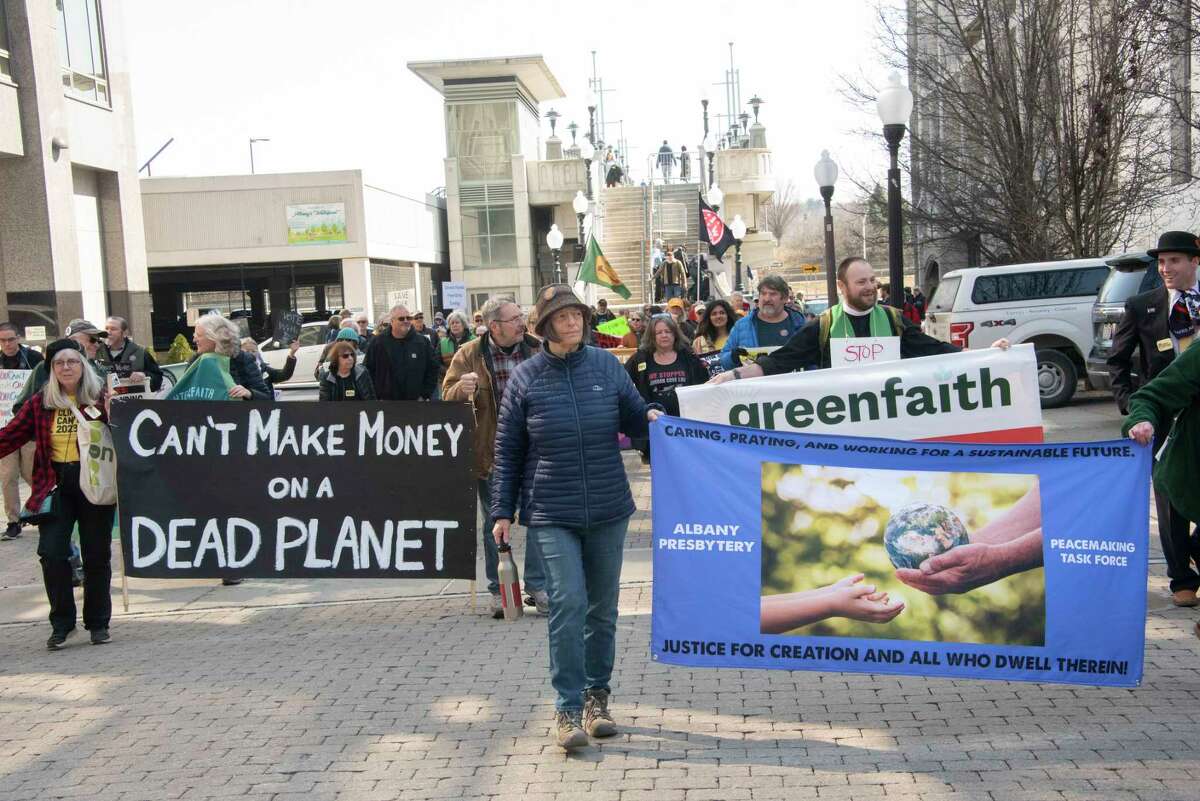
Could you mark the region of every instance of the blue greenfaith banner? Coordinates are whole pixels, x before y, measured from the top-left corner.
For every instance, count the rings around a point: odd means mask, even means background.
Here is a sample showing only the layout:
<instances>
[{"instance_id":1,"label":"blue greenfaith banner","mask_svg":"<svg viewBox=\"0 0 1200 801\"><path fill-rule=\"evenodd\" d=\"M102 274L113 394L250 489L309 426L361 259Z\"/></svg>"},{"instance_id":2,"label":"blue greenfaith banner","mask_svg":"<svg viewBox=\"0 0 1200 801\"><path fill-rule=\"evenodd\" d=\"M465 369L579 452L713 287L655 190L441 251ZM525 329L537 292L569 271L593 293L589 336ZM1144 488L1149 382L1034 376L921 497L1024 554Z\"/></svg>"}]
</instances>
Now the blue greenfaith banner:
<instances>
[{"instance_id":1,"label":"blue greenfaith banner","mask_svg":"<svg viewBox=\"0 0 1200 801\"><path fill-rule=\"evenodd\" d=\"M1147 577L1149 450L1128 441L1010 445L914 442L780 433L665 417L652 425L654 556L652 652L657 661L686 666L825 670L1122 686L1138 685L1142 677Z\"/></svg>"}]
</instances>

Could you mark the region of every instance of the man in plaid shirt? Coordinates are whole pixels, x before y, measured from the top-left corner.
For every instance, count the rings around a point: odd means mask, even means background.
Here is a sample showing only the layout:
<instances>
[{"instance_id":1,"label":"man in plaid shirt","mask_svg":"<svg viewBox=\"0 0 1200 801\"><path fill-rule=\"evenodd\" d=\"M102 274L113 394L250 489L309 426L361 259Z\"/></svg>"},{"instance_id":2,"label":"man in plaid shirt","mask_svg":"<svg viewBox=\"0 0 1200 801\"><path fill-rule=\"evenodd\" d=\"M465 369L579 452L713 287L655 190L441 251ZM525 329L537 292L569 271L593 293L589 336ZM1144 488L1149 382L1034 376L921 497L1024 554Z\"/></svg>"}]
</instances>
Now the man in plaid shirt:
<instances>
[{"instance_id":1,"label":"man in plaid shirt","mask_svg":"<svg viewBox=\"0 0 1200 801\"><path fill-rule=\"evenodd\" d=\"M506 299L491 299L483 306L482 315L488 330L483 335L464 344L455 354L448 368L442 387L442 398L447 401L466 401L472 404L476 419L475 439L476 469L478 496L484 510L485 524L481 531L493 618L503 618L497 577L498 549L491 532L489 479L492 469L498 412L505 388L515 368L540 350L540 342L526 332L524 316L518 304ZM527 604L535 605L542 614L548 611L549 601L544 585L544 572L540 554L529 540L526 545L524 576Z\"/></svg>"}]
</instances>

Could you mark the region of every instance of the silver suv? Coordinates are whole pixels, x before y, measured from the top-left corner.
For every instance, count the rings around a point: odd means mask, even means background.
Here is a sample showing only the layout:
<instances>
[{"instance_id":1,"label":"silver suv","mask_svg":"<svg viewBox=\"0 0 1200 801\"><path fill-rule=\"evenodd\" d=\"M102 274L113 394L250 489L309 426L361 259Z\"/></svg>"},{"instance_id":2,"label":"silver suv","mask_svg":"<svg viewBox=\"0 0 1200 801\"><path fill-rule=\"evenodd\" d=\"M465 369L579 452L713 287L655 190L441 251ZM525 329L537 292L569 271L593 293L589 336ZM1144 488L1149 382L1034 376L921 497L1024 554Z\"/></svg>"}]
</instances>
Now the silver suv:
<instances>
[{"instance_id":1,"label":"silver suv","mask_svg":"<svg viewBox=\"0 0 1200 801\"><path fill-rule=\"evenodd\" d=\"M1094 346L1087 360L1087 373L1089 382L1095 389L1111 389L1111 380L1107 365L1113 342L1113 338L1123 316L1126 301L1132 297L1159 287L1163 283L1155 260L1144 252L1132 252L1108 260L1109 265L1114 268L1101 288L1091 311L1094 330Z\"/></svg>"}]
</instances>

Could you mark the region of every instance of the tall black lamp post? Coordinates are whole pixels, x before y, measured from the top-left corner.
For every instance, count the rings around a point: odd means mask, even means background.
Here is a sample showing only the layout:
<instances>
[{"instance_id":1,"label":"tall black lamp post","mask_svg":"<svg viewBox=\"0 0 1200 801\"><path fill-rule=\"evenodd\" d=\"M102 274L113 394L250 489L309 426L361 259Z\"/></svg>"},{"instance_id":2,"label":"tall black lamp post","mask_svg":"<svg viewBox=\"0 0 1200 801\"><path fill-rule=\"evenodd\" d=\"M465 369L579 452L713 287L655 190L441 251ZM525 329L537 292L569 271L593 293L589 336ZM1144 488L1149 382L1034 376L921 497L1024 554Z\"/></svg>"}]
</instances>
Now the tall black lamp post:
<instances>
[{"instance_id":1,"label":"tall black lamp post","mask_svg":"<svg viewBox=\"0 0 1200 801\"><path fill-rule=\"evenodd\" d=\"M703 126L703 135L699 157L699 166L701 173L701 178L700 185L705 187L705 179L704 175L706 151L708 150L709 142L709 117L708 113L709 99L707 92L707 87L701 87L701 98ZM708 186L712 186L711 163L712 155L708 153Z\"/></svg>"},{"instance_id":2,"label":"tall black lamp post","mask_svg":"<svg viewBox=\"0 0 1200 801\"><path fill-rule=\"evenodd\" d=\"M739 214L734 217L729 227L731 232L735 239L735 285L734 289L739 292L743 291L742 269L741 250L742 242L747 232L747 226Z\"/></svg>"},{"instance_id":3,"label":"tall black lamp post","mask_svg":"<svg viewBox=\"0 0 1200 801\"><path fill-rule=\"evenodd\" d=\"M588 200L592 199L593 195L591 165L595 154L595 149L590 141L586 140L580 145L580 157L585 161L586 179L586 196Z\"/></svg>"},{"instance_id":4,"label":"tall black lamp post","mask_svg":"<svg viewBox=\"0 0 1200 801\"><path fill-rule=\"evenodd\" d=\"M836 301L837 296L833 220L831 210L831 201L838 174L838 168L835 162L831 159L828 151L824 150L814 169L814 176L819 186L825 209L824 227L825 261L827 284L827 301L831 307Z\"/></svg>"},{"instance_id":5,"label":"tall black lamp post","mask_svg":"<svg viewBox=\"0 0 1200 801\"><path fill-rule=\"evenodd\" d=\"M902 84L899 73L894 71L890 75L888 85L880 94L877 100L877 110L881 121L890 156L887 197L888 209L889 248L888 253L890 291L889 304L898 308L902 307L904 294L902 227L901 175L898 163L899 150L913 106L912 92Z\"/></svg>"},{"instance_id":6,"label":"tall black lamp post","mask_svg":"<svg viewBox=\"0 0 1200 801\"><path fill-rule=\"evenodd\" d=\"M564 241L564 237L557 224L553 224L546 237L546 242L552 253L554 261L555 271L555 283L563 283L562 271L560 255L561 249Z\"/></svg>"},{"instance_id":7,"label":"tall black lamp post","mask_svg":"<svg viewBox=\"0 0 1200 801\"><path fill-rule=\"evenodd\" d=\"M577 257L576 261L582 261L586 244L584 240L584 220L588 210L589 202L582 191L578 191L572 202L572 206L577 216L578 222Z\"/></svg>"}]
</instances>

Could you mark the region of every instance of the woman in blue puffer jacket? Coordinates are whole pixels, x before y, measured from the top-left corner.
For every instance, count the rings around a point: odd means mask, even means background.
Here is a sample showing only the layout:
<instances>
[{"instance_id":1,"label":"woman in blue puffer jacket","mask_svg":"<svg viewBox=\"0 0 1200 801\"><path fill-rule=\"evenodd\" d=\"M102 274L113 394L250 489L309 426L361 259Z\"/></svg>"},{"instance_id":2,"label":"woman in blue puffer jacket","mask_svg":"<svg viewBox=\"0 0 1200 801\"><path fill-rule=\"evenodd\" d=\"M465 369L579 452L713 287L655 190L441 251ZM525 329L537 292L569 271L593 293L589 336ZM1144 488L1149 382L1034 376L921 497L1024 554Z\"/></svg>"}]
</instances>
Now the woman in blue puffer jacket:
<instances>
[{"instance_id":1,"label":"woman in blue puffer jacket","mask_svg":"<svg viewBox=\"0 0 1200 801\"><path fill-rule=\"evenodd\" d=\"M516 367L505 389L497 427L492 493L495 540L506 543L516 513L542 550L550 602L548 626L552 685L557 693L554 738L562 749L573 750L589 743L589 736L602 737L617 733L607 706L614 659L617 606L624 540L629 519L635 509L618 445L618 433L641 437L660 412L648 408L619 361L604 350L581 344L588 325L589 309L565 283L544 287L538 297L536 333L545 339L545 349Z\"/></svg>"}]
</instances>

